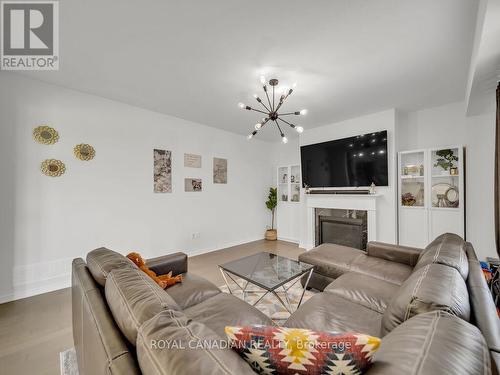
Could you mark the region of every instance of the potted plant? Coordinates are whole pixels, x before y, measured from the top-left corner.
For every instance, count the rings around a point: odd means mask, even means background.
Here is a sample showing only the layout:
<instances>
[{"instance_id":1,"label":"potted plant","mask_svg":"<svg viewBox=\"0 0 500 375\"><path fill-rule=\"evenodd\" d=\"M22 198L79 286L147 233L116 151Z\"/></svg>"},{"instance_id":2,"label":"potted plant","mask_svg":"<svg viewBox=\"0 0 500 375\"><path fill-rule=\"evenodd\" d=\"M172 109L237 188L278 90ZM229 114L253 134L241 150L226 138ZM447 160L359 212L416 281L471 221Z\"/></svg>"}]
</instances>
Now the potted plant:
<instances>
[{"instance_id":1,"label":"potted plant","mask_svg":"<svg viewBox=\"0 0 500 375\"><path fill-rule=\"evenodd\" d=\"M454 155L454 151L450 149L442 149L444 150L439 150L436 152L436 156L438 157L435 164L433 165L436 167L440 167L445 171L454 167L454 162L458 161L458 157Z\"/></svg>"},{"instance_id":2,"label":"potted plant","mask_svg":"<svg viewBox=\"0 0 500 375\"><path fill-rule=\"evenodd\" d=\"M265 203L267 208L271 211L272 215L271 229L267 229L265 235L265 239L268 240L273 240L271 241L277 240L277 230L275 229L274 228L275 212L277 204L277 188L272 188L272 186L269 190L268 200Z\"/></svg>"}]
</instances>

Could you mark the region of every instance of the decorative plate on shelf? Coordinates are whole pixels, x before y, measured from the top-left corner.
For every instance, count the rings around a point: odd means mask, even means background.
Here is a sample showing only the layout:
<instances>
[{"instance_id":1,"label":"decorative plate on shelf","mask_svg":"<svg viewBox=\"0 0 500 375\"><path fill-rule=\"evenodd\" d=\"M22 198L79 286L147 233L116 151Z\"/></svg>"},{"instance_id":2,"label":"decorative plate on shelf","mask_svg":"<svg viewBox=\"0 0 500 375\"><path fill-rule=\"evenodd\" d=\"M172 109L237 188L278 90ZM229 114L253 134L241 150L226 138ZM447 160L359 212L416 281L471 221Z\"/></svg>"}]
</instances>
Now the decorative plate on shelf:
<instances>
[{"instance_id":1,"label":"decorative plate on shelf","mask_svg":"<svg viewBox=\"0 0 500 375\"><path fill-rule=\"evenodd\" d=\"M57 131L53 128L48 126L43 125L36 127L33 131L33 136L36 141L41 144L51 145L57 142L59 138L59 135Z\"/></svg>"},{"instance_id":2,"label":"decorative plate on shelf","mask_svg":"<svg viewBox=\"0 0 500 375\"><path fill-rule=\"evenodd\" d=\"M431 199L433 207L438 207L438 203L441 197L443 197L445 202L448 207L457 207L459 201L459 197L458 188L448 183L437 183L432 186L431 193Z\"/></svg>"},{"instance_id":3,"label":"decorative plate on shelf","mask_svg":"<svg viewBox=\"0 0 500 375\"><path fill-rule=\"evenodd\" d=\"M45 175L53 177L57 177L60 176L65 173L66 168L64 163L62 161L54 159L47 159L41 163L41 170Z\"/></svg>"},{"instance_id":4,"label":"decorative plate on shelf","mask_svg":"<svg viewBox=\"0 0 500 375\"><path fill-rule=\"evenodd\" d=\"M453 186L452 187L448 189L445 193L445 199L449 206L452 207L458 207L459 203L459 193L457 188Z\"/></svg>"},{"instance_id":5,"label":"decorative plate on shelf","mask_svg":"<svg viewBox=\"0 0 500 375\"><path fill-rule=\"evenodd\" d=\"M95 156L95 150L92 145L86 144L79 144L74 147L74 153L77 158L81 160L86 161L92 160Z\"/></svg>"}]
</instances>

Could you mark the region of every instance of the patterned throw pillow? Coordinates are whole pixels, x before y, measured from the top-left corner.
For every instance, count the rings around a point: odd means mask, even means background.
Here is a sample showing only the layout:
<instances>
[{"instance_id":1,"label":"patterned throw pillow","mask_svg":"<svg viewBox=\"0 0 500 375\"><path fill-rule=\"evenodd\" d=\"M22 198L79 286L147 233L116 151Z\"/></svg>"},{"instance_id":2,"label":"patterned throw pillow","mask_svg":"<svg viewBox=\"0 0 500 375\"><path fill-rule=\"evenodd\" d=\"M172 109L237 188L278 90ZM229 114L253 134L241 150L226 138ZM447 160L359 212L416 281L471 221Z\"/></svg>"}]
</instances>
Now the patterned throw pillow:
<instances>
[{"instance_id":1,"label":"patterned throw pillow","mask_svg":"<svg viewBox=\"0 0 500 375\"><path fill-rule=\"evenodd\" d=\"M225 330L233 348L248 362L257 373L269 375L288 374L300 374L317 375L324 374L349 375L362 374L369 366L373 355L380 345L381 339L364 334L352 333L318 332L305 329L286 328L282 327L254 326L237 327L227 326Z\"/></svg>"}]
</instances>

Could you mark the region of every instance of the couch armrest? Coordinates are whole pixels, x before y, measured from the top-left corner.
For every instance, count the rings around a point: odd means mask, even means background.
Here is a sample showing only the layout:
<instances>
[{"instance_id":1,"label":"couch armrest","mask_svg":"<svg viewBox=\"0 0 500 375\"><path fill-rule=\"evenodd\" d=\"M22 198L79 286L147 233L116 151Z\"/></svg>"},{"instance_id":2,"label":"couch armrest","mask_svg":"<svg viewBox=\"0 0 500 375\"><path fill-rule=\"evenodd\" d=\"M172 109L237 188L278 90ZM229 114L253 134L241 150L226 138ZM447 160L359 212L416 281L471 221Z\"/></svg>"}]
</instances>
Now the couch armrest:
<instances>
[{"instance_id":1,"label":"couch armrest","mask_svg":"<svg viewBox=\"0 0 500 375\"><path fill-rule=\"evenodd\" d=\"M367 244L367 255L375 257L394 262L405 264L413 267L416 265L419 256L423 249L396 245L372 241Z\"/></svg>"},{"instance_id":2,"label":"couch armrest","mask_svg":"<svg viewBox=\"0 0 500 375\"><path fill-rule=\"evenodd\" d=\"M158 275L166 274L172 271L173 276L180 274L186 273L188 268L187 254L180 252L174 253L159 257L146 260L146 265L153 271Z\"/></svg>"}]
</instances>

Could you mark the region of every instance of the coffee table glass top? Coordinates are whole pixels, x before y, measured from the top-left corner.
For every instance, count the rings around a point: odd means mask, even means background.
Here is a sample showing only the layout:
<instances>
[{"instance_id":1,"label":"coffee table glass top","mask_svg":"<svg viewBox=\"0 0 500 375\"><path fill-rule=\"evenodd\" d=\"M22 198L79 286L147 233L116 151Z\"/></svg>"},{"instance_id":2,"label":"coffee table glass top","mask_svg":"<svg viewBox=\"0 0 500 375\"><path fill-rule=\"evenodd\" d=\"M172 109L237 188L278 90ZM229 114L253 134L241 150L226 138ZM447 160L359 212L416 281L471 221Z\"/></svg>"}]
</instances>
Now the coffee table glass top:
<instances>
[{"instance_id":1,"label":"coffee table glass top","mask_svg":"<svg viewBox=\"0 0 500 375\"><path fill-rule=\"evenodd\" d=\"M223 264L218 266L225 271L242 278L267 290L273 290L311 270L315 266L266 252L262 252Z\"/></svg>"}]
</instances>

